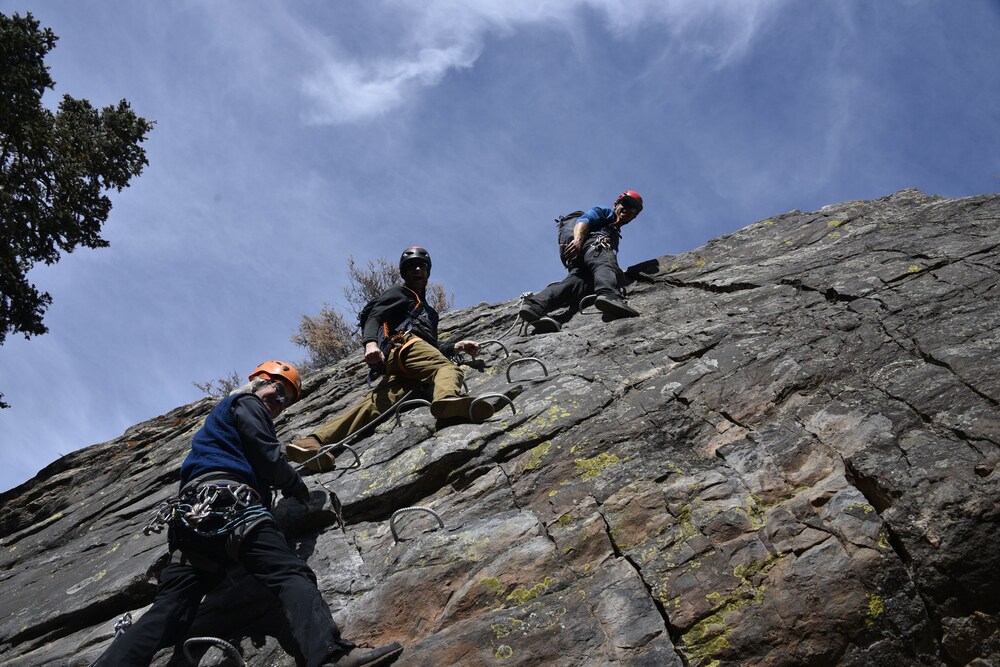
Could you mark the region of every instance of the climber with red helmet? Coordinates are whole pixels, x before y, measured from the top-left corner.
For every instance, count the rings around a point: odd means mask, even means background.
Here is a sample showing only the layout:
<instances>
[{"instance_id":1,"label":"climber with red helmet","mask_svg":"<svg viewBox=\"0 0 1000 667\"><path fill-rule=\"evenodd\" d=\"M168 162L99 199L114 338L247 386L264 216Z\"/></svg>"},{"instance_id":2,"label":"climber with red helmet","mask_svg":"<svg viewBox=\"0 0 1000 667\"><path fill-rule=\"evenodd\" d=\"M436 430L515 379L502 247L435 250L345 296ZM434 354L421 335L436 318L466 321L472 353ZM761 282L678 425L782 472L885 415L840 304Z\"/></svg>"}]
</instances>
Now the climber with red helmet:
<instances>
[{"instance_id":1,"label":"climber with red helmet","mask_svg":"<svg viewBox=\"0 0 1000 667\"><path fill-rule=\"evenodd\" d=\"M191 628L203 597L226 581L230 568L240 565L271 592L284 609L293 642L308 666L354 667L381 664L403 652L396 642L368 651L357 651L355 644L344 639L317 587L315 573L290 547L271 516L272 486L306 506L311 502L308 488L283 454L273 422L301 393L301 378L293 365L273 359L258 366L249 376L250 385L219 402L208 415L201 429L193 436L191 449L180 468L180 494L157 509L156 522L167 523L170 561L161 571L154 602L135 624L114 640L93 666L149 665L158 649L177 644Z\"/></svg>"},{"instance_id":2,"label":"climber with red helmet","mask_svg":"<svg viewBox=\"0 0 1000 667\"><path fill-rule=\"evenodd\" d=\"M626 303L622 296L619 283L621 271L616 260L622 228L637 217L643 207L643 199L637 191L625 190L610 207L594 207L577 219L573 231L573 239L562 249L570 273L566 278L525 299L519 312L520 318L531 325L536 333L559 330L559 323L546 315L550 312L566 305L576 306L585 295L596 294L594 305L603 313L605 320L639 316L638 312Z\"/></svg>"},{"instance_id":3,"label":"climber with red helmet","mask_svg":"<svg viewBox=\"0 0 1000 667\"><path fill-rule=\"evenodd\" d=\"M494 407L486 401L475 401L475 396L461 396L464 375L462 369L449 359L457 353L465 352L474 358L479 353L479 344L471 339L450 343L438 341L438 312L427 303L425 293L432 266L431 258L427 250L417 245L403 250L398 269L405 284L389 288L373 301L362 326L363 358L370 367L384 369L385 377L365 398L333 420L322 425L309 435L294 441L286 447L288 457L314 471L332 471L336 462L329 452L318 453L323 446L338 443L374 420L412 390L421 390L427 383L433 386L430 411L439 420L460 419L480 424L493 415Z\"/></svg>"}]
</instances>

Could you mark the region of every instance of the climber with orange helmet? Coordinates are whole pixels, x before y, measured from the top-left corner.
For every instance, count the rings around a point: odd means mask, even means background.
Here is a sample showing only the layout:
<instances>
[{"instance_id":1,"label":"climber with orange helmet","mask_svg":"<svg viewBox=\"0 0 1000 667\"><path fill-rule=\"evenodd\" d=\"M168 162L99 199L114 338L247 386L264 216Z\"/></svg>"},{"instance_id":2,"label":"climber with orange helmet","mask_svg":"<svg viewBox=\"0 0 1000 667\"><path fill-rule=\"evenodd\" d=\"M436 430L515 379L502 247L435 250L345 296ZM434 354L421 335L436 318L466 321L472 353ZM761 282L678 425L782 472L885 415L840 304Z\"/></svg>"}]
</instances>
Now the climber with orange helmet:
<instances>
[{"instance_id":1,"label":"climber with orange helmet","mask_svg":"<svg viewBox=\"0 0 1000 667\"><path fill-rule=\"evenodd\" d=\"M535 333L558 330L561 324L546 315L550 312L567 305L576 306L588 293L597 295L593 305L604 314L605 320L639 316L638 312L625 302L620 289L620 270L617 257L622 228L637 217L644 207L642 197L635 190L626 190L620 194L611 207L594 207L578 218L573 229L573 239L561 249L570 273L566 278L525 299L519 311L520 318L531 325Z\"/></svg>"},{"instance_id":2,"label":"climber with orange helmet","mask_svg":"<svg viewBox=\"0 0 1000 667\"><path fill-rule=\"evenodd\" d=\"M479 344L471 340L461 340L455 343L438 341L438 313L426 300L426 290L432 266L430 254L424 247L412 246L401 252L399 271L404 283L389 288L366 307L362 327L363 358L370 367L384 370L385 377L365 398L333 420L320 426L312 433L289 444L286 449L289 458L314 471L327 471L334 468L335 460L330 451L320 452L323 447L341 442L380 416L411 390L422 391L425 385L432 385L430 413L440 420L460 420L481 423L493 415L494 407L486 401L477 401L475 396L461 396L464 375L462 369L449 359L461 351L475 357L479 351Z\"/></svg>"},{"instance_id":3,"label":"climber with orange helmet","mask_svg":"<svg viewBox=\"0 0 1000 667\"><path fill-rule=\"evenodd\" d=\"M149 665L158 649L177 644L191 628L203 597L226 580L229 569L239 564L273 594L283 607L294 643L307 665L372 666L399 654L403 648L395 642L370 651L357 651L354 643L343 639L319 590L312 569L293 552L271 516L272 486L306 506L310 503L309 491L282 451L273 422L301 393L301 378L293 365L273 359L258 366L249 376L250 385L217 403L193 438L191 449L180 468L180 494L157 509L157 520L167 523L171 561L161 572L154 602L138 621L113 641L93 666Z\"/></svg>"}]
</instances>

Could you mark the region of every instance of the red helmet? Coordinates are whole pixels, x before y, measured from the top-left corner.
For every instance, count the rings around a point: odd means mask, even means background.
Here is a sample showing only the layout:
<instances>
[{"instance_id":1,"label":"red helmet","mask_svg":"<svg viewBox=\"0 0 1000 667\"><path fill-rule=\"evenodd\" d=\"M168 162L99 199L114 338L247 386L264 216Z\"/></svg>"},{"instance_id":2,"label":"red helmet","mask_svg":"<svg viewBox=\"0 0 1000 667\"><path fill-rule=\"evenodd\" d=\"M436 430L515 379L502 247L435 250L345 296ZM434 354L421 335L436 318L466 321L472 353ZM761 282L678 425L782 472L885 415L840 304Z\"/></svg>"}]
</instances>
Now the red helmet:
<instances>
[{"instance_id":1,"label":"red helmet","mask_svg":"<svg viewBox=\"0 0 1000 667\"><path fill-rule=\"evenodd\" d=\"M643 206L643 201L641 196L638 192L631 190L626 190L625 192L621 193L614 203L615 205L622 203L628 207L635 208L637 213L642 211Z\"/></svg>"},{"instance_id":2,"label":"red helmet","mask_svg":"<svg viewBox=\"0 0 1000 667\"><path fill-rule=\"evenodd\" d=\"M271 360L261 364L250 374L249 379L252 380L259 376L265 379L275 381L280 377L288 382L294 388L294 395L290 398L294 401L297 400L301 392L301 378L296 368L290 364L281 361Z\"/></svg>"}]
</instances>

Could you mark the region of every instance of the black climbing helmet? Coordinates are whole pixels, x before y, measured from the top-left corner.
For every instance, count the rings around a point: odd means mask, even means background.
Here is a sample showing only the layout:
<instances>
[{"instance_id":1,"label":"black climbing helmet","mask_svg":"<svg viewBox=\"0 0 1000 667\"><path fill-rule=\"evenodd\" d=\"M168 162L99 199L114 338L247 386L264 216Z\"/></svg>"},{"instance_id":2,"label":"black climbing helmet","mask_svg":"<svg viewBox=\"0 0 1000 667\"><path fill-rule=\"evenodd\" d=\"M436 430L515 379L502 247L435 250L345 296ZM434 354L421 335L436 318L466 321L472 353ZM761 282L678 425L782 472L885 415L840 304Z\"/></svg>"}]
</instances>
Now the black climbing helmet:
<instances>
[{"instance_id":1,"label":"black climbing helmet","mask_svg":"<svg viewBox=\"0 0 1000 667\"><path fill-rule=\"evenodd\" d=\"M431 258L427 250L419 246L413 246L404 250L400 258L399 265L400 276L405 277L405 269L411 262L420 261L426 262L428 273L432 265Z\"/></svg>"}]
</instances>

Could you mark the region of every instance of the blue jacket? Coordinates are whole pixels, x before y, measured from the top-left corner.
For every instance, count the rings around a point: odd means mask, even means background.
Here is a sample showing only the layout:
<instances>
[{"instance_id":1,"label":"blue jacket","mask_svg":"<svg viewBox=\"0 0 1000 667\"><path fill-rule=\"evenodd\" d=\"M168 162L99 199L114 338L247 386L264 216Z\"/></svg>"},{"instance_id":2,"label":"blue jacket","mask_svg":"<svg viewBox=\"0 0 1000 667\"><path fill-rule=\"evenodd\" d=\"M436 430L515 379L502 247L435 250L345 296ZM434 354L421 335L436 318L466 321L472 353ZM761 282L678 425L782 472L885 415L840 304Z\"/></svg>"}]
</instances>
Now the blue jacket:
<instances>
[{"instance_id":1,"label":"blue jacket","mask_svg":"<svg viewBox=\"0 0 1000 667\"><path fill-rule=\"evenodd\" d=\"M585 221L588 225L588 234L585 243L589 243L600 238L607 237L612 249L617 253L621 236L621 228L613 223L615 218L613 208L603 207L598 206L590 209L578 219L577 223Z\"/></svg>"},{"instance_id":2,"label":"blue jacket","mask_svg":"<svg viewBox=\"0 0 1000 667\"><path fill-rule=\"evenodd\" d=\"M271 506L271 486L283 489L289 489L299 483L300 477L287 461L277 437L274 425L261 399L253 394L239 394L223 399L208 415L203 426L193 437L191 450L181 466L181 489L193 479L209 472L224 472L249 485L257 491L265 508Z\"/></svg>"}]
</instances>

